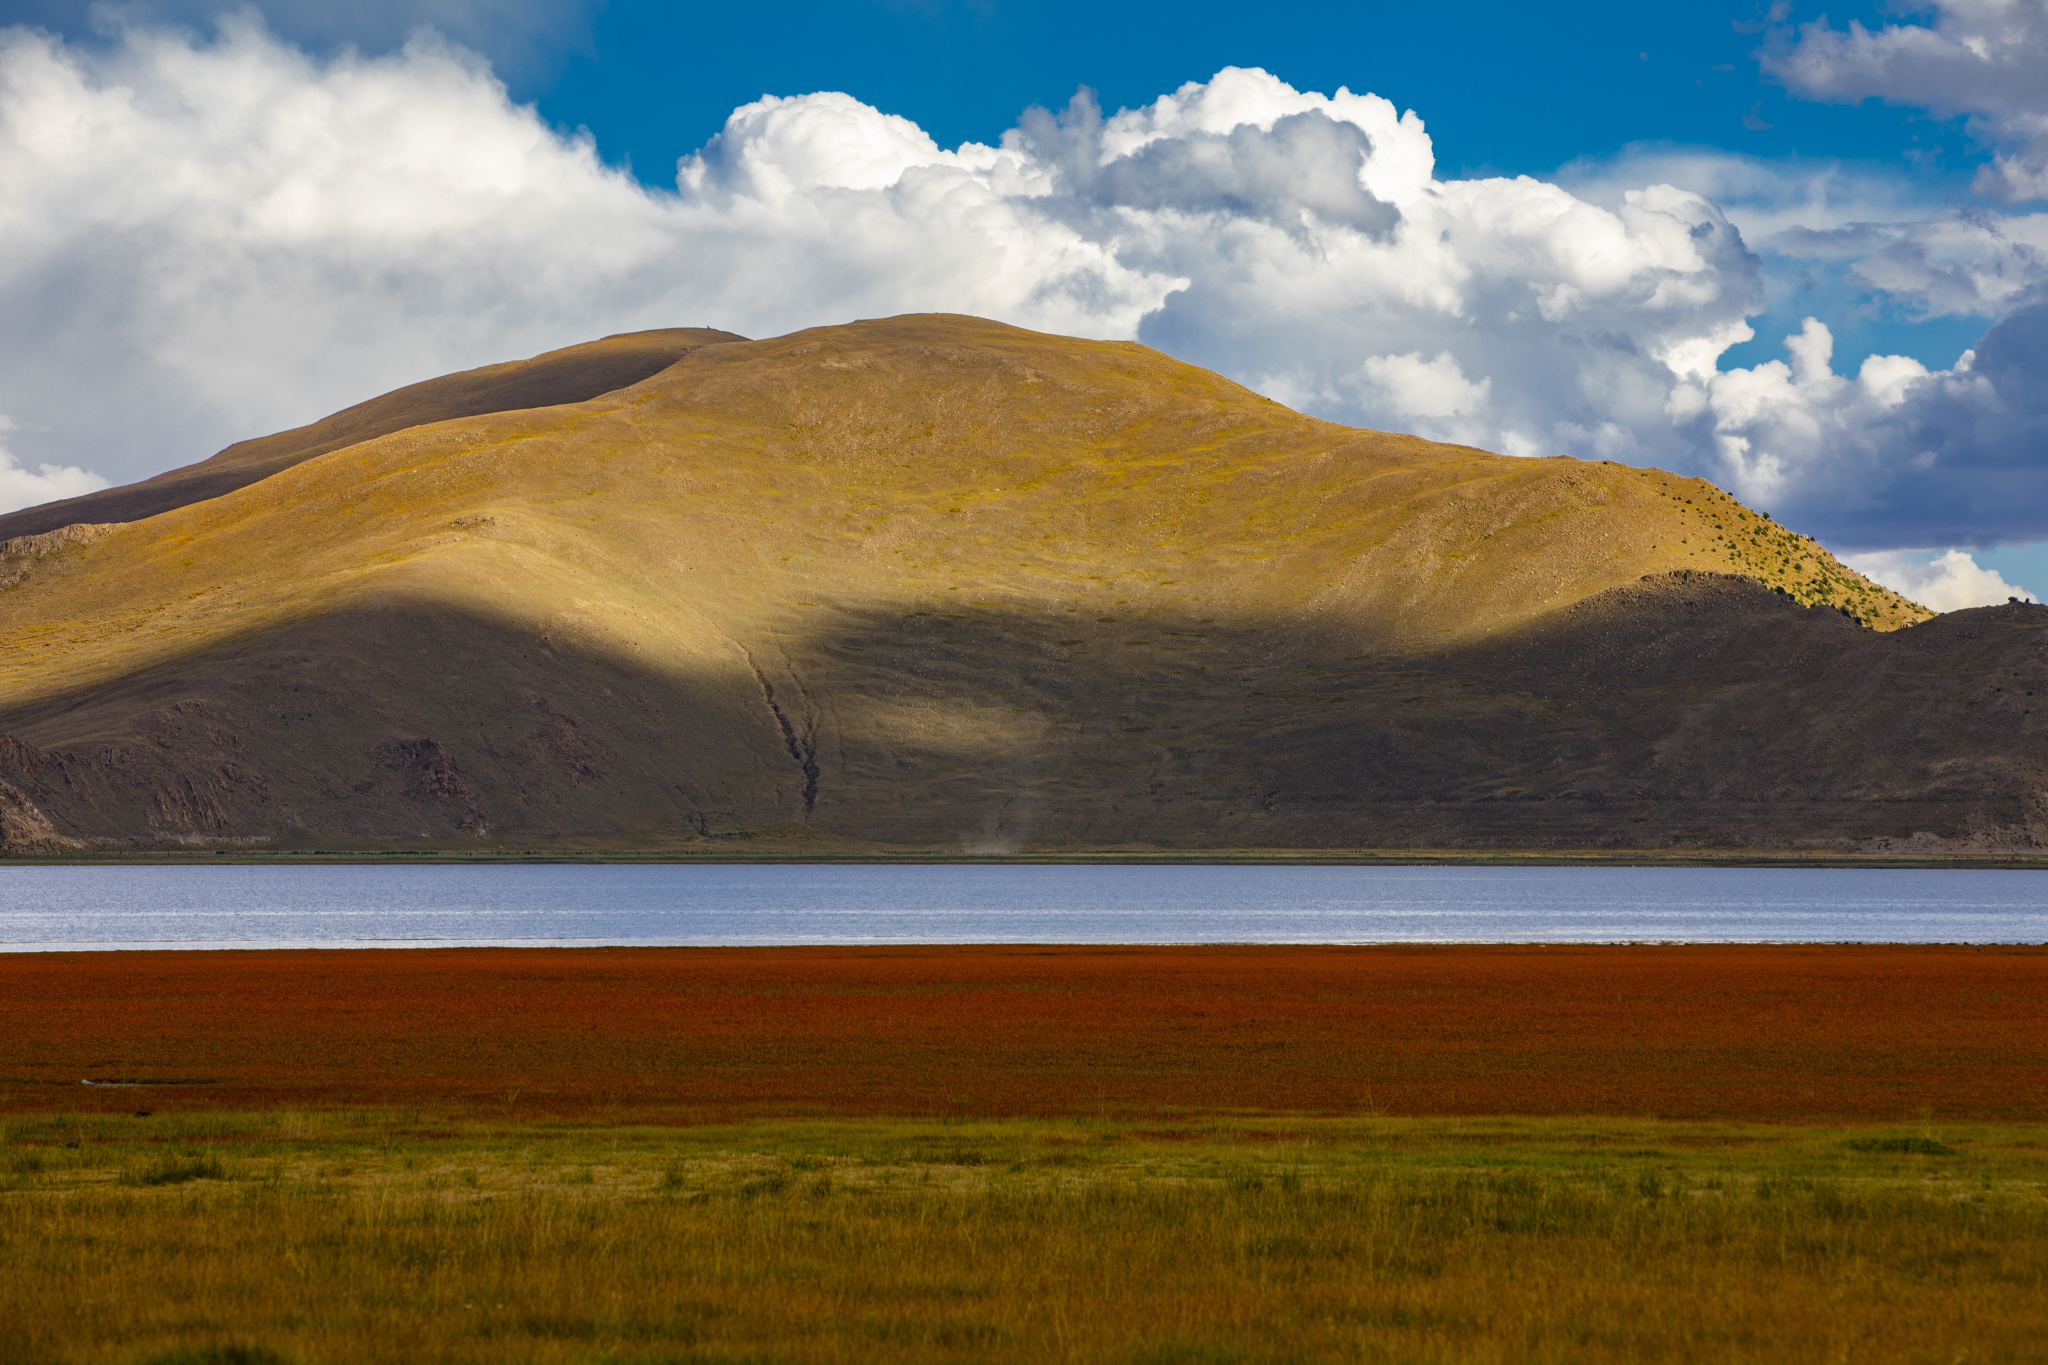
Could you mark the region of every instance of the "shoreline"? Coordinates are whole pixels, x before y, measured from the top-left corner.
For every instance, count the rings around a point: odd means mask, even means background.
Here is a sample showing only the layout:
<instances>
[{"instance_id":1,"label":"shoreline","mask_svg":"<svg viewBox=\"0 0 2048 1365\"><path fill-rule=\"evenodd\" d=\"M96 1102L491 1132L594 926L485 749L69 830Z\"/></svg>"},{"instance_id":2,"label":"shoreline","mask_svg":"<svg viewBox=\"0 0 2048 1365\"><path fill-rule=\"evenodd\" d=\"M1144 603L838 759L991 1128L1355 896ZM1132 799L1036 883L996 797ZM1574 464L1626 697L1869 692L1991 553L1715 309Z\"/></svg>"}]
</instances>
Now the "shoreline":
<instances>
[{"instance_id":1,"label":"shoreline","mask_svg":"<svg viewBox=\"0 0 2048 1365\"><path fill-rule=\"evenodd\" d=\"M1233 849L1169 850L1124 849L996 852L919 850L796 850L772 847L698 852L672 849L572 848L465 849L427 845L401 848L341 848L78 850L55 854L0 853L0 867L236 865L420 864L692 864L1059 865L1458 866L1767 867L2048 870L2048 853L1859 853L1842 850L1470 850L1446 849L1341 850Z\"/></svg>"}]
</instances>

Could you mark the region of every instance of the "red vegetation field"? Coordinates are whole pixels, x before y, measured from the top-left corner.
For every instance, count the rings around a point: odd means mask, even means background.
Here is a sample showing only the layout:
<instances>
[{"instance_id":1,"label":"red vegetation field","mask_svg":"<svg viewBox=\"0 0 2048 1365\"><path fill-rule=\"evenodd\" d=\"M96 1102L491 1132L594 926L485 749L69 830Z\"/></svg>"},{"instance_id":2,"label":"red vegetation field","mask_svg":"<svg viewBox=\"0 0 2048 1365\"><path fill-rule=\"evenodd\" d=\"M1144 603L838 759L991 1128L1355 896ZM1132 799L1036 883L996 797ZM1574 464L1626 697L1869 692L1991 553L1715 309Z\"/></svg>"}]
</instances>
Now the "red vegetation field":
<instances>
[{"instance_id":1,"label":"red vegetation field","mask_svg":"<svg viewBox=\"0 0 2048 1365\"><path fill-rule=\"evenodd\" d=\"M444 1116L693 1121L776 1115L1173 1115L1180 1113L1592 1114L1757 1120L2048 1119L2048 950L2021 948L1817 947L1087 948L861 948L193 952L0 955L0 1109L15 1112L333 1105L403 1107ZM145 1089L82 1087L85 1079L156 1083Z\"/></svg>"}]
</instances>

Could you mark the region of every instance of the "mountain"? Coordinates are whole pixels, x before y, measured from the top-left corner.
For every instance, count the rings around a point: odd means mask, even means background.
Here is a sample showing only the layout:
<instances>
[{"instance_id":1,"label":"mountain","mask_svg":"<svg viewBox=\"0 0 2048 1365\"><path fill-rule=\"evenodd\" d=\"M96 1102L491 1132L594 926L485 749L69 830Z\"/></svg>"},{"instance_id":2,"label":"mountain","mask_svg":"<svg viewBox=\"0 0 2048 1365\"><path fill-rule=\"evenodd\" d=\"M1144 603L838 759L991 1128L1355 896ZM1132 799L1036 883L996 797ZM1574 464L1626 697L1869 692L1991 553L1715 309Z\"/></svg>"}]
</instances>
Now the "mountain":
<instances>
[{"instance_id":1,"label":"mountain","mask_svg":"<svg viewBox=\"0 0 2048 1365\"><path fill-rule=\"evenodd\" d=\"M19 850L156 845L688 849L1533 848L2033 848L2045 835L2048 610L2020 604L1932 617L1703 481L1603 462L1521 459L1319 421L1139 345L1050 337L971 318L915 315L749 341L697 330L639 334L419 386L85 504L67 530L40 508L0 553L0 839ZM215 495L209 465L252 475Z\"/></svg>"}]
</instances>

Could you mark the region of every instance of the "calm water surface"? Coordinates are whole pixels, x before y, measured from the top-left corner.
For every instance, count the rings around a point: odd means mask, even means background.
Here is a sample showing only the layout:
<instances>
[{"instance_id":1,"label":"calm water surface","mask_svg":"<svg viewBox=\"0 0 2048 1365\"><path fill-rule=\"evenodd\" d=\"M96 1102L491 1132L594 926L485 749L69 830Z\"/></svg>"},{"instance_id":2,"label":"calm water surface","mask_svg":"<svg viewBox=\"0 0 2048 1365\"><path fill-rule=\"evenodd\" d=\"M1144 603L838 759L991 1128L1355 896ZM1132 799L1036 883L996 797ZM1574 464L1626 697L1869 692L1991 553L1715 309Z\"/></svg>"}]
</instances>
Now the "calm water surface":
<instances>
[{"instance_id":1,"label":"calm water surface","mask_svg":"<svg viewBox=\"0 0 2048 1365\"><path fill-rule=\"evenodd\" d=\"M0 867L0 950L601 944L1147 943L1626 942L2048 942L2048 872L1970 870L1060 865L504 865L452 865Z\"/></svg>"}]
</instances>

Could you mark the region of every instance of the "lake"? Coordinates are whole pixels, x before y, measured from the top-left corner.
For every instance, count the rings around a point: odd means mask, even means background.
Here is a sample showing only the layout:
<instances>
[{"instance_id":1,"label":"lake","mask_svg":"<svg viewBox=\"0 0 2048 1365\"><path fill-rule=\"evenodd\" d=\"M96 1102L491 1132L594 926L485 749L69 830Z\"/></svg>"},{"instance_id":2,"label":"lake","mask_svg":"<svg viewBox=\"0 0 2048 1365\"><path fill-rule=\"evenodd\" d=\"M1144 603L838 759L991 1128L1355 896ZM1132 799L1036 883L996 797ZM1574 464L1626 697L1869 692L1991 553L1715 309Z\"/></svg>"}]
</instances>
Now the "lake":
<instances>
[{"instance_id":1,"label":"lake","mask_svg":"<svg viewBox=\"0 0 2048 1365\"><path fill-rule=\"evenodd\" d=\"M1764 942L2041 943L2048 939L2048 874L2027 871L1790 868L941 864L511 864L416 865L0 866L0 951L160 948L409 947L473 945L731 945L945 943L1449 943Z\"/></svg>"}]
</instances>

